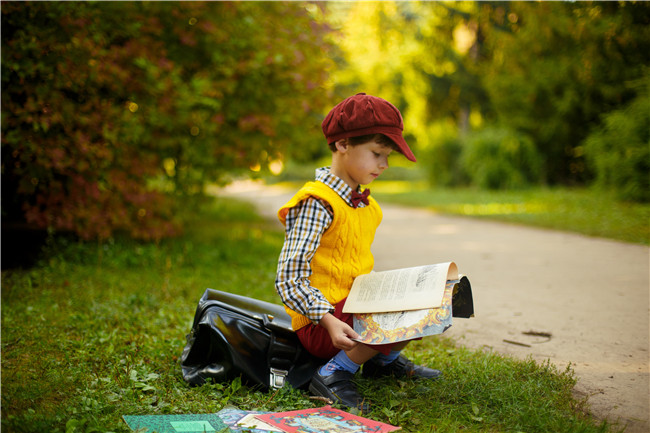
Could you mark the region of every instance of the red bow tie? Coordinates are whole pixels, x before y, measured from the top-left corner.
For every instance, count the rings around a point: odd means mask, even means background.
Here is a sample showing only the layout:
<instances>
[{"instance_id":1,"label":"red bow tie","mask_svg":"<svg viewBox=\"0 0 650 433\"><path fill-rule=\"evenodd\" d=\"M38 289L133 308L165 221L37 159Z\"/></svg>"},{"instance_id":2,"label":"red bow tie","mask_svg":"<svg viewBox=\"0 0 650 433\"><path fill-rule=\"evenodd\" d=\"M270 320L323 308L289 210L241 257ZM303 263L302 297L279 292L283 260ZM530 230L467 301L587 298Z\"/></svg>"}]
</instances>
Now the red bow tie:
<instances>
[{"instance_id":1,"label":"red bow tie","mask_svg":"<svg viewBox=\"0 0 650 433\"><path fill-rule=\"evenodd\" d=\"M351 194L351 201L355 209L356 208L357 208L362 201L365 205L369 205L369 202L368 197L371 191L367 188L361 193L353 190Z\"/></svg>"}]
</instances>

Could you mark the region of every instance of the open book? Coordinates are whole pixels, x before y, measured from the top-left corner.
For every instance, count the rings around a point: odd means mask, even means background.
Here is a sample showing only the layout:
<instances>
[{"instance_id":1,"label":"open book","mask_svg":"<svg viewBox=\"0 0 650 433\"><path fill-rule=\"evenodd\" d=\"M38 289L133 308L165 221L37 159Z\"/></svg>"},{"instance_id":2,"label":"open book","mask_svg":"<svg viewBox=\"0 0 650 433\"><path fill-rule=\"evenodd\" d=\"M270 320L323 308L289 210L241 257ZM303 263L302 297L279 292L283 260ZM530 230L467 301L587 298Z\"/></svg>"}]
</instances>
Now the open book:
<instances>
[{"instance_id":1,"label":"open book","mask_svg":"<svg viewBox=\"0 0 650 433\"><path fill-rule=\"evenodd\" d=\"M360 336L359 341L368 344L384 344L398 342L442 333L452 325L452 317L473 317L474 313L471 286L467 277L459 275L457 265L451 262L372 273L358 276L354 282L342 312L354 313L354 329Z\"/></svg>"}]
</instances>

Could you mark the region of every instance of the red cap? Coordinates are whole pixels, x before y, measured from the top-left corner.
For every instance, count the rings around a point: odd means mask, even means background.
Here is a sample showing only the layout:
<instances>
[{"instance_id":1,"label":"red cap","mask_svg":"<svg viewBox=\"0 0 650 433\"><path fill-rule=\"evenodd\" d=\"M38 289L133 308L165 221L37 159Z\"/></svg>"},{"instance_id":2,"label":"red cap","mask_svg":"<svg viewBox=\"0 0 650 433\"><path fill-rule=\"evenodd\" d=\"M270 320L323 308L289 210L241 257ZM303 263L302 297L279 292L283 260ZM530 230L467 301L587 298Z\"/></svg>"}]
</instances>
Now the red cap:
<instances>
[{"instance_id":1,"label":"red cap","mask_svg":"<svg viewBox=\"0 0 650 433\"><path fill-rule=\"evenodd\" d=\"M328 114L322 123L323 132L329 144L345 138L380 133L385 135L396 143L401 153L408 159L415 163L416 159L402 135L403 129L403 120L401 114L397 108L389 102L381 98L368 95L364 93L359 93L344 100L335 106Z\"/></svg>"}]
</instances>

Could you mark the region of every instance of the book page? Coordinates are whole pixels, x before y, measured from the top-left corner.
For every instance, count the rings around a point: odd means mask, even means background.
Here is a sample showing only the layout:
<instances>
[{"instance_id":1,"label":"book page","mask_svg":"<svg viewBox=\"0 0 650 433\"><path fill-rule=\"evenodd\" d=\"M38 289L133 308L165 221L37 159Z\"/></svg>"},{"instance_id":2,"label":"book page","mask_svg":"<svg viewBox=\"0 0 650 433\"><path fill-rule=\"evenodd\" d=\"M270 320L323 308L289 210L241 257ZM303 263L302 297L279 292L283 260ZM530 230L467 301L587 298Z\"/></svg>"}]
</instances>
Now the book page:
<instances>
[{"instance_id":1,"label":"book page","mask_svg":"<svg viewBox=\"0 0 650 433\"><path fill-rule=\"evenodd\" d=\"M365 313L388 312L429 308L437 308L441 306L445 287L447 280L458 280L458 270L455 262L447 262L438 264L371 273L358 276L354 282L343 309L344 313Z\"/></svg>"}]
</instances>

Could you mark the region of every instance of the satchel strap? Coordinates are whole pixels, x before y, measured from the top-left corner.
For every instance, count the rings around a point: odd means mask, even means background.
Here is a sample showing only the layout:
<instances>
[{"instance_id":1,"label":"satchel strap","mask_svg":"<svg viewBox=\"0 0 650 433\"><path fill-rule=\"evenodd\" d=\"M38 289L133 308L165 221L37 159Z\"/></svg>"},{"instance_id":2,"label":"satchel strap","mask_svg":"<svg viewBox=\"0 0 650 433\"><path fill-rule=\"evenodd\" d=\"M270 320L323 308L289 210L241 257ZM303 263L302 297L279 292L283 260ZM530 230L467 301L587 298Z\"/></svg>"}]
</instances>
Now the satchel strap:
<instances>
[{"instance_id":1,"label":"satchel strap","mask_svg":"<svg viewBox=\"0 0 650 433\"><path fill-rule=\"evenodd\" d=\"M269 381L269 386L274 389L282 388L286 382L289 371L295 363L299 353L298 346L295 341L293 342L286 338L277 335L276 332L271 332L271 338L268 351L268 362L270 374Z\"/></svg>"}]
</instances>

